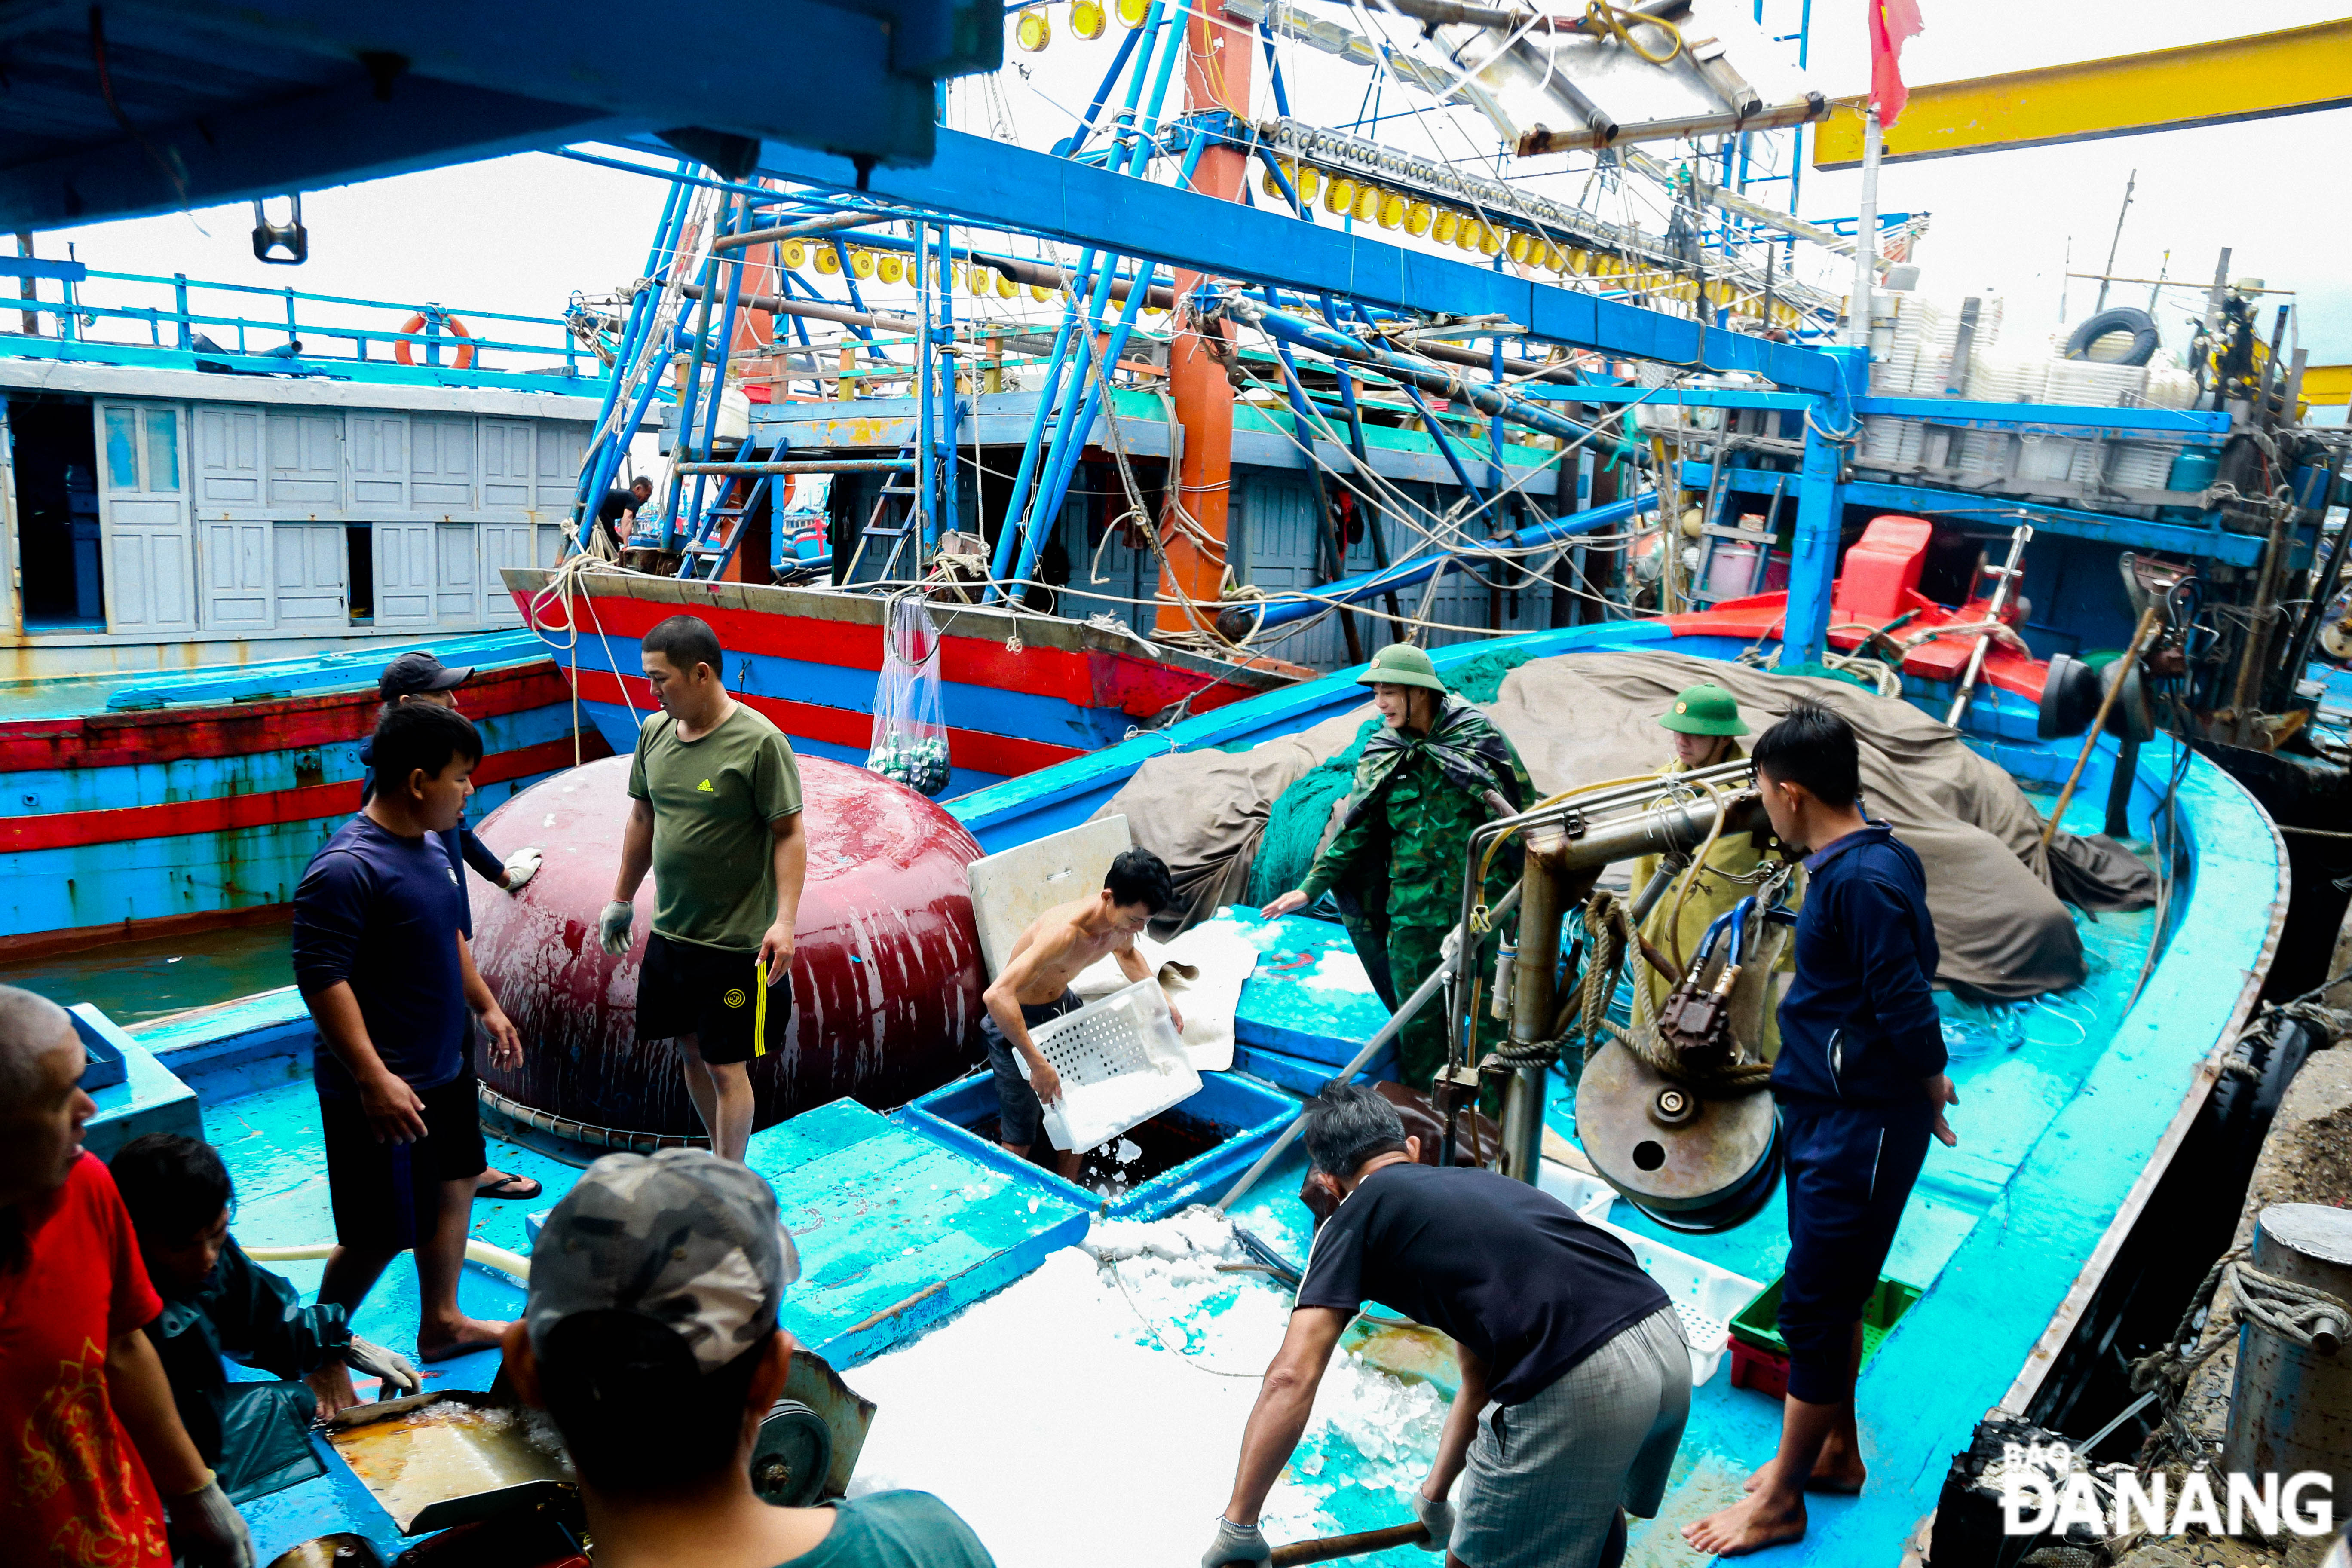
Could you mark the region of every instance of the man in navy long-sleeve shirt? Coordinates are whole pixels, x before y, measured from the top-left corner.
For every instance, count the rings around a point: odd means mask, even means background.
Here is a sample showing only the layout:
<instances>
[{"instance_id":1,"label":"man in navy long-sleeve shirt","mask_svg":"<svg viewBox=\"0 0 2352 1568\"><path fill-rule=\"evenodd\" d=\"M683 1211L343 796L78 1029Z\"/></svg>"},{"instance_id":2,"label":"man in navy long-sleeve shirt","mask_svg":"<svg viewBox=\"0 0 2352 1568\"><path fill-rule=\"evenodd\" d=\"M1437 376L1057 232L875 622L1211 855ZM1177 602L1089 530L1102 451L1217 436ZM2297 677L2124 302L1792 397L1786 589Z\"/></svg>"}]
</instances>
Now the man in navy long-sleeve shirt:
<instances>
[{"instance_id":1,"label":"man in navy long-sleeve shirt","mask_svg":"<svg viewBox=\"0 0 2352 1568\"><path fill-rule=\"evenodd\" d=\"M1885 824L1870 822L1861 808L1858 742L1845 721L1825 709L1801 704L1761 737L1753 751L1761 795L1777 837L1808 853L1806 895L1794 936L1794 981L1779 1011L1780 1043L1771 1082L1782 1116L1790 1244L1778 1323L1791 1359L1781 1441L1776 1458L1751 1479L1747 1500L1685 1528L1685 1538L1702 1552L1734 1556L1804 1536L1806 1489L1859 1492L1864 1478L1853 1404L1864 1307L1877 1280L1931 1136L1956 1144L1941 1108L1956 1102L1931 988L1939 956L1920 860Z\"/></svg>"}]
</instances>

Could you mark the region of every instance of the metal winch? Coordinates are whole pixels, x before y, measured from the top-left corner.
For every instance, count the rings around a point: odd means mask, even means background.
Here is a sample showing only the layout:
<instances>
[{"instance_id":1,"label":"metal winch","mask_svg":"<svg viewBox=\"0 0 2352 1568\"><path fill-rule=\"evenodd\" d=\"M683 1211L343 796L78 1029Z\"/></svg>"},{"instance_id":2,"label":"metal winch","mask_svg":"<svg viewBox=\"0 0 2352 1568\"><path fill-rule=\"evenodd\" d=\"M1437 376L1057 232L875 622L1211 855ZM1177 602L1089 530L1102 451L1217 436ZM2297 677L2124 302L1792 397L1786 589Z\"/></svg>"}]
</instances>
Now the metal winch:
<instances>
[{"instance_id":1,"label":"metal winch","mask_svg":"<svg viewBox=\"0 0 2352 1568\"><path fill-rule=\"evenodd\" d=\"M1559 986L1563 919L1583 907L1589 928L1609 923L1634 951L1625 962L1643 963L1635 931L1682 862L1671 860L1625 910L1594 889L1603 866L1647 855L1685 857L1721 833L1767 830L1750 765L1743 760L1685 774L1595 791L1488 825L1472 837L1472 866L1504 834L1520 835L1525 846L1517 933L1499 1007L1509 1017L1511 1040L1488 1058L1511 1071L1503 1103L1504 1170L1525 1180L1535 1180L1546 1072L1559 1050L1613 1035L1587 1058L1577 1089L1577 1132L1596 1171L1630 1201L1671 1229L1717 1231L1747 1220L1770 1198L1782 1167L1778 1112L1764 1087L1769 1071L1754 1049L1770 998L1771 969L1786 939L1785 917L1773 908L1783 871L1715 925L1654 1025L1643 1023L1630 1036L1601 1020L1617 970L1598 931L1580 960L1586 970L1580 1022L1576 987Z\"/></svg>"},{"instance_id":2,"label":"metal winch","mask_svg":"<svg viewBox=\"0 0 2352 1568\"><path fill-rule=\"evenodd\" d=\"M1612 1041L1588 1061L1577 1089L1578 1139L1599 1173L1626 1198L1665 1227L1686 1231L1715 1231L1736 1226L1749 1217L1769 1198L1780 1173L1781 1152L1778 1110L1768 1092L1713 1097L1665 1077L1622 1043Z\"/></svg>"}]
</instances>

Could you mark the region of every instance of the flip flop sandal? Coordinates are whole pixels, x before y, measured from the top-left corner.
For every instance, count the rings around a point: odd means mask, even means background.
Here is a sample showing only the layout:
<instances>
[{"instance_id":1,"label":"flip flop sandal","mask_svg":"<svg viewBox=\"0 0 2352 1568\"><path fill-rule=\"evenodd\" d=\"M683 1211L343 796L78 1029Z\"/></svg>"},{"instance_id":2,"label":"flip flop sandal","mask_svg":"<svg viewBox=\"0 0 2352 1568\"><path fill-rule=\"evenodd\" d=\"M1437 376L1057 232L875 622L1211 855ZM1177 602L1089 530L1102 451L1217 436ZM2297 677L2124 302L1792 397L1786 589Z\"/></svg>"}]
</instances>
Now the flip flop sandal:
<instances>
[{"instance_id":1,"label":"flip flop sandal","mask_svg":"<svg viewBox=\"0 0 2352 1568\"><path fill-rule=\"evenodd\" d=\"M534 1178L509 1173L499 1180L478 1187L474 1195L478 1199L526 1201L539 1197L543 1190L542 1184Z\"/></svg>"}]
</instances>

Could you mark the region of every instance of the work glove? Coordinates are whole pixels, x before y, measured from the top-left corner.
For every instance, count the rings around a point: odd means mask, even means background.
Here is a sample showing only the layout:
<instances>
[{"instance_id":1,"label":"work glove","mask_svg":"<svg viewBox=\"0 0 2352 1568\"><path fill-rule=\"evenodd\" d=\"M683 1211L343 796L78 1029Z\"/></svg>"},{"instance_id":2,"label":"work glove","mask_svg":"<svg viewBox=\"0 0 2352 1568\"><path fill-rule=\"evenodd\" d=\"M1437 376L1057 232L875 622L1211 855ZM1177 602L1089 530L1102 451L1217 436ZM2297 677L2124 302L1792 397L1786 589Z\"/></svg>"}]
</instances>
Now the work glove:
<instances>
[{"instance_id":1,"label":"work glove","mask_svg":"<svg viewBox=\"0 0 2352 1568\"><path fill-rule=\"evenodd\" d=\"M1271 1549L1257 1526L1242 1527L1234 1524L1219 1516L1215 1538L1202 1558L1202 1568L1217 1568L1220 1564L1267 1563L1271 1556Z\"/></svg>"},{"instance_id":2,"label":"work glove","mask_svg":"<svg viewBox=\"0 0 2352 1568\"><path fill-rule=\"evenodd\" d=\"M511 894L519 892L531 879L541 867L543 853L536 847L526 847L516 851L507 858L503 868L506 877L505 889Z\"/></svg>"},{"instance_id":3,"label":"work glove","mask_svg":"<svg viewBox=\"0 0 2352 1568\"><path fill-rule=\"evenodd\" d=\"M599 921L599 936L601 944L607 952L615 955L625 955L631 947L631 927L634 911L633 903L614 900L604 907Z\"/></svg>"},{"instance_id":4,"label":"work glove","mask_svg":"<svg viewBox=\"0 0 2352 1568\"><path fill-rule=\"evenodd\" d=\"M1431 1498L1417 1488L1412 1501L1414 1515L1427 1531L1428 1538L1423 1544L1424 1551L1442 1552L1448 1548L1454 1523L1454 1510L1447 1497Z\"/></svg>"},{"instance_id":5,"label":"work glove","mask_svg":"<svg viewBox=\"0 0 2352 1568\"><path fill-rule=\"evenodd\" d=\"M421 1377L416 1368L406 1357L353 1334L342 1352L345 1363L351 1370L380 1378L384 1385L380 1397L394 1397L395 1387L402 1394L417 1393L421 1387Z\"/></svg>"},{"instance_id":6,"label":"work glove","mask_svg":"<svg viewBox=\"0 0 2352 1568\"><path fill-rule=\"evenodd\" d=\"M173 1558L189 1568L253 1568L256 1555L248 1528L219 1484L216 1475L208 1470L206 1482L196 1490L167 1500L167 1532Z\"/></svg>"}]
</instances>

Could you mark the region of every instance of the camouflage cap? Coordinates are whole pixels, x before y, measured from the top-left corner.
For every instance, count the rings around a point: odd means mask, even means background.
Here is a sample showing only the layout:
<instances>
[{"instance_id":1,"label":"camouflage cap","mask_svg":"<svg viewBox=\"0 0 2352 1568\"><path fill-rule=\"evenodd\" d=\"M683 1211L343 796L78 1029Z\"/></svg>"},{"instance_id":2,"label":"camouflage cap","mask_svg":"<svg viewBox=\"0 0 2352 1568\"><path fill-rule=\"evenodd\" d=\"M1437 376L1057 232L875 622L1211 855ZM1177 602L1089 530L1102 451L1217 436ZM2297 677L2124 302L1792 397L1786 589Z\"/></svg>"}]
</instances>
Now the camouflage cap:
<instances>
[{"instance_id":1,"label":"camouflage cap","mask_svg":"<svg viewBox=\"0 0 2352 1568\"><path fill-rule=\"evenodd\" d=\"M618 1152L597 1160L550 1214L531 1253L526 1323L534 1352L544 1355L546 1337L557 1323L577 1313L615 1310L635 1312L668 1326L686 1343L705 1373L730 1363L775 1330L783 1289L800 1274L796 1249L782 1227L772 1191L747 1167L700 1150L673 1148L647 1156Z\"/></svg>"}]
</instances>

